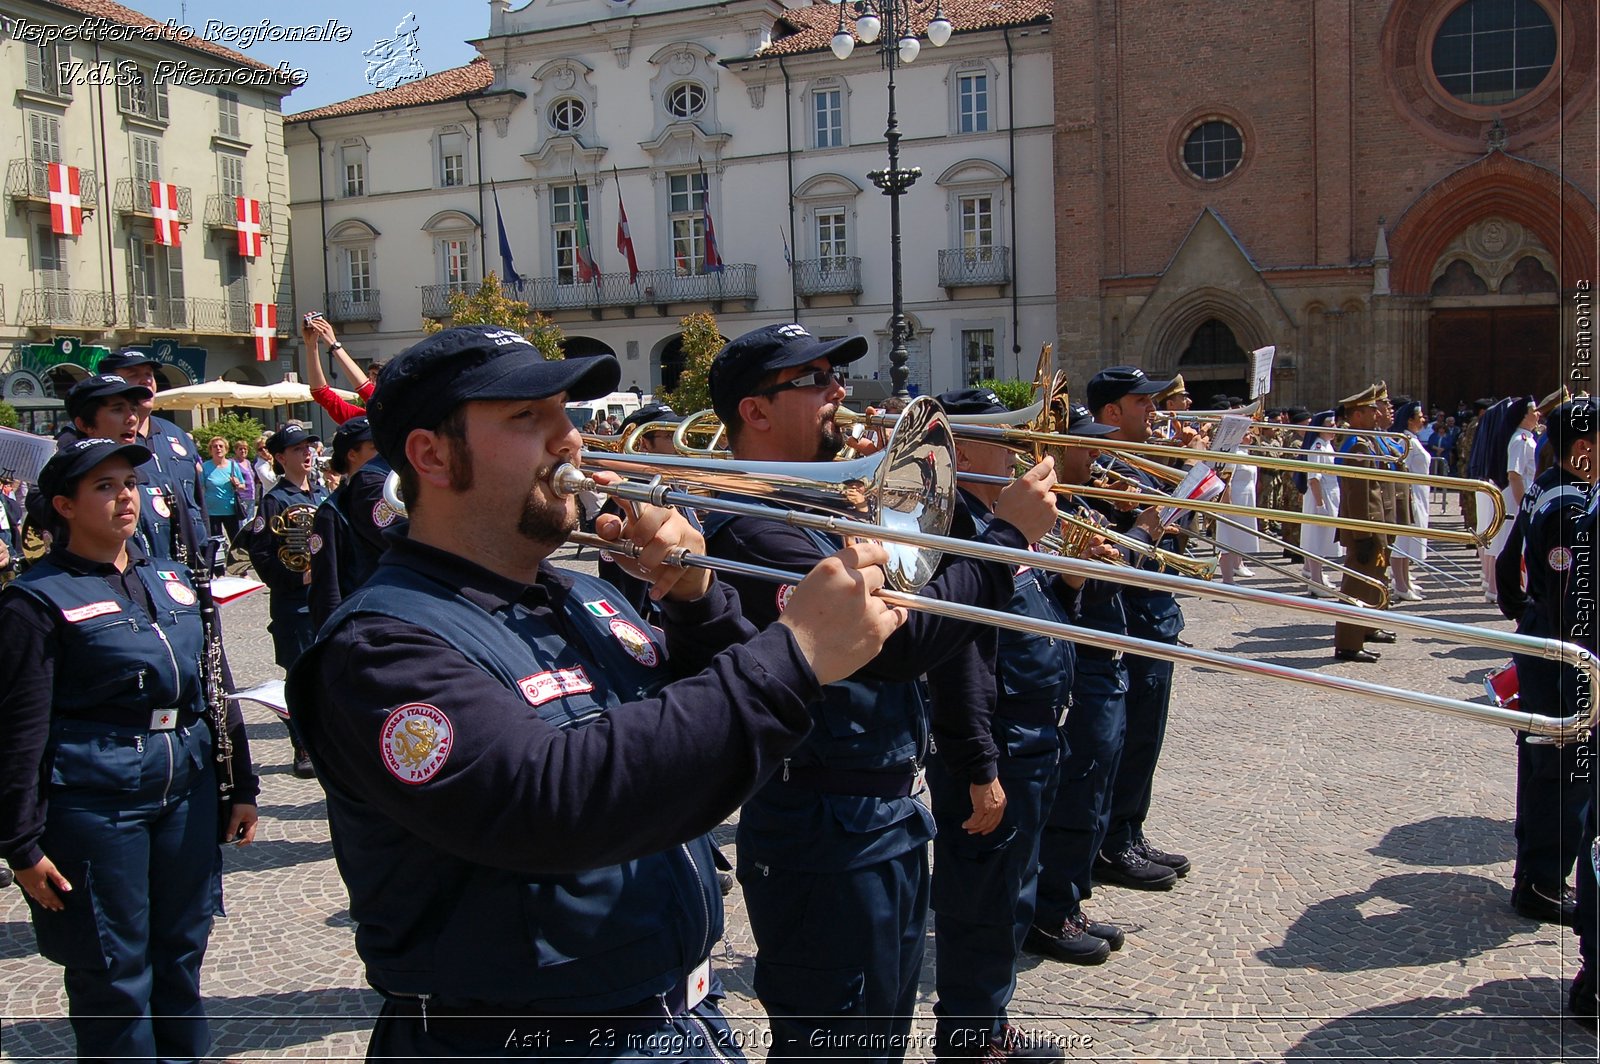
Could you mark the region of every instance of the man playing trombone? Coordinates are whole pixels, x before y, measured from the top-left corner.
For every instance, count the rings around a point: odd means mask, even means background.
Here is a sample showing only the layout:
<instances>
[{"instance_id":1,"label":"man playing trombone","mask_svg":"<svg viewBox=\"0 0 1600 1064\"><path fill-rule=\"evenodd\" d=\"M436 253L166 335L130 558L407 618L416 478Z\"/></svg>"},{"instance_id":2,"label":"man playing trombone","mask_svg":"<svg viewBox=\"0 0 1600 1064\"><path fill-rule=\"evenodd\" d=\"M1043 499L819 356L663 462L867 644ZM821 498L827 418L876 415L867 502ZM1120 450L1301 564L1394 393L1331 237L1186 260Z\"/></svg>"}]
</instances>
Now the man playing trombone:
<instances>
[{"instance_id":1,"label":"man playing trombone","mask_svg":"<svg viewBox=\"0 0 1600 1064\"><path fill-rule=\"evenodd\" d=\"M772 1024L772 1057L815 1056L897 1061L905 1055L922 963L929 894L927 846L935 825L918 799L929 724L918 681L922 674L969 647L977 628L917 610L871 662L827 689L812 707L814 726L808 740L743 807L737 834L737 869L758 950L753 983ZM713 405L727 431L734 459L798 463L832 459L844 445L833 415L846 394L835 369L867 354L868 342L859 336L824 343L796 323L762 327L731 341L715 358L708 378ZM832 537L765 518L712 514L706 521L708 551L715 556L789 570L805 570L839 547ZM997 496L985 541L1022 548L1054 527L1053 464L1046 460ZM1014 595L1011 566L966 558L950 561L921 593L928 597L999 608ZM787 589L733 577L747 619L765 626L792 608ZM1001 819L1004 797L985 786L976 790L972 831L991 832Z\"/></svg>"},{"instance_id":2,"label":"man playing trombone","mask_svg":"<svg viewBox=\"0 0 1600 1064\"><path fill-rule=\"evenodd\" d=\"M398 473L410 531L391 545L373 577L346 599L290 673L288 699L328 795L328 821L369 981L384 997L368 1059L533 1056L616 1058L650 1046L659 1060L742 1059L716 1004L721 994L708 958L722 931L722 907L707 834L784 762L813 726L807 703L874 655L904 616L875 597L887 553L874 544L846 548L794 587L785 616L760 634L740 617L737 597L705 570L665 566L674 550L703 550L702 539L676 511L649 506L599 520L599 534L642 548L634 574L653 581L667 627L656 634L611 586L585 574L551 569L545 561L576 527L575 500L555 487L579 460L580 440L562 404L614 391L620 372L612 356L547 361L517 332L482 325L449 329L419 343L386 366L368 410L376 443Z\"/></svg>"}]
</instances>

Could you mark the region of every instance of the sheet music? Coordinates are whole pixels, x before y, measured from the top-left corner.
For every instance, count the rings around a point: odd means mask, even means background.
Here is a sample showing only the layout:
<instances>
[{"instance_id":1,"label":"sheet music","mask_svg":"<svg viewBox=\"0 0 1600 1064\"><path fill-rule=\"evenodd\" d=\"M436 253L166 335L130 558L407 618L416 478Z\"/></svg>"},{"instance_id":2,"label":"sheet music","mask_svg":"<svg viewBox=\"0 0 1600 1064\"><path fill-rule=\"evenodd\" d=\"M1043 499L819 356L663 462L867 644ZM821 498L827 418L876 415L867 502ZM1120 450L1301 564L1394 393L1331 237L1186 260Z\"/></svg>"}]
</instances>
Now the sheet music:
<instances>
[{"instance_id":1,"label":"sheet music","mask_svg":"<svg viewBox=\"0 0 1600 1064\"><path fill-rule=\"evenodd\" d=\"M0 474L34 484L44 466L57 451L57 442L53 439L14 429L0 427Z\"/></svg>"},{"instance_id":2,"label":"sheet music","mask_svg":"<svg viewBox=\"0 0 1600 1064\"><path fill-rule=\"evenodd\" d=\"M1210 445L1210 450L1219 453L1232 453L1237 450L1253 421L1248 417L1237 415L1224 415L1214 433Z\"/></svg>"},{"instance_id":3,"label":"sheet music","mask_svg":"<svg viewBox=\"0 0 1600 1064\"><path fill-rule=\"evenodd\" d=\"M1175 501L1210 501L1220 496L1226 486L1206 462L1197 462L1191 467L1183 480L1172 492ZM1178 513L1188 508L1181 505L1162 506L1160 518L1162 525L1170 524Z\"/></svg>"},{"instance_id":4,"label":"sheet music","mask_svg":"<svg viewBox=\"0 0 1600 1064\"><path fill-rule=\"evenodd\" d=\"M1271 389L1273 366L1276 350L1275 345L1269 345L1253 351L1254 370L1250 394L1252 399L1266 395Z\"/></svg>"},{"instance_id":5,"label":"sheet music","mask_svg":"<svg viewBox=\"0 0 1600 1064\"><path fill-rule=\"evenodd\" d=\"M263 589L267 586L260 581L245 577L229 576L216 576L212 581L213 598L220 605L230 604L249 594Z\"/></svg>"}]
</instances>

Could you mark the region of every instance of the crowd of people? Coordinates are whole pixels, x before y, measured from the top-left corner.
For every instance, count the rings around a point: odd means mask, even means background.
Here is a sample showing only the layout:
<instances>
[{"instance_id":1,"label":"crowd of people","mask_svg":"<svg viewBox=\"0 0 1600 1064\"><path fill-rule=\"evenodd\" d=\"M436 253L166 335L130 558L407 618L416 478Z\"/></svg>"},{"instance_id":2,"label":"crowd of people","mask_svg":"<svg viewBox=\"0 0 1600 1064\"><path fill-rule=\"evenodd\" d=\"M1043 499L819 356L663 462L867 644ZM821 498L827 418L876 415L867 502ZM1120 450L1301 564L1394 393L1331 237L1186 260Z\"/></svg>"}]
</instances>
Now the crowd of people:
<instances>
[{"instance_id":1,"label":"crowd of people","mask_svg":"<svg viewBox=\"0 0 1600 1064\"><path fill-rule=\"evenodd\" d=\"M0 849L27 895L42 955L62 964L80 1055L198 1059L210 1049L198 987L223 844L252 841L258 788L237 706L212 707L232 684L207 592L217 542L243 550L267 588L274 659L285 672L295 773L319 780L367 978L385 999L370 1042L371 1059L500 1055L507 1049L587 1056L597 1027L678 1060L743 1056L717 1006L723 990L709 958L722 930L722 895L738 880L757 947L753 984L770 1024L770 1056L900 1060L908 1051L928 924L937 943L934 1054L947 1060L1063 1059L1060 1045L1008 1016L1022 954L1099 965L1128 943L1096 887L1169 890L1192 871L1191 859L1146 835L1173 690L1173 660L972 623L880 599L888 550L736 507L693 511L609 498L618 475L583 470L582 441L563 405L614 392L621 370L610 356L547 361L517 332L483 325L446 329L376 367L358 367L323 317L308 314L303 331L312 395L339 425L329 447L298 422L249 443L193 439L151 411L157 380L148 356L116 353L66 398L73 426L23 502L0 483L0 563L14 579L0 596L0 656L28 664L0 696ZM1079 557L1153 569L1211 539L1223 581L1286 568L1316 594L1380 605L1423 597L1430 499L1421 487L1362 477L1373 466L1426 473L1443 462L1498 485L1510 520L1485 570L1485 588L1526 634L1576 640L1573 572L1593 562L1596 408L1590 399L1513 397L1455 418L1372 385L1325 410L1268 409L1237 445L1260 455L1308 459L1311 469L1277 471L1216 451L1183 383L1119 365L1096 372L1054 416L1059 443L1018 475L1014 450L959 430L1008 416L993 390L963 387L936 397L956 429L952 536L1022 551L1074 522ZM868 353L865 337L820 340L793 323L740 335L714 359L707 384L735 462L814 463L874 447L839 430L843 367ZM1579 927L1585 966L1573 989L1573 1014L1594 1017L1594 883L1577 841L1594 837L1595 805L1573 780L1575 748L1519 741L1516 910ZM920 595L1172 646L1182 641L1184 611L1173 592L947 552ZM1215 459L1230 501L1261 516L1162 513L1188 461L1141 461L1123 446L1155 441ZM1524 709L1564 717L1582 694L1575 672L1519 657ZM596 500L582 524L614 544L596 578L548 562L580 523L579 492ZM1366 665L1394 632L1343 622L1335 631L1335 659ZM584 428L599 436L675 421L671 410L652 405ZM739 810L731 878L707 833ZM327 386L324 348L357 388L358 406ZM1139 494L1115 501L1055 490L1110 485ZM721 560L725 571L677 564L685 554Z\"/></svg>"}]
</instances>

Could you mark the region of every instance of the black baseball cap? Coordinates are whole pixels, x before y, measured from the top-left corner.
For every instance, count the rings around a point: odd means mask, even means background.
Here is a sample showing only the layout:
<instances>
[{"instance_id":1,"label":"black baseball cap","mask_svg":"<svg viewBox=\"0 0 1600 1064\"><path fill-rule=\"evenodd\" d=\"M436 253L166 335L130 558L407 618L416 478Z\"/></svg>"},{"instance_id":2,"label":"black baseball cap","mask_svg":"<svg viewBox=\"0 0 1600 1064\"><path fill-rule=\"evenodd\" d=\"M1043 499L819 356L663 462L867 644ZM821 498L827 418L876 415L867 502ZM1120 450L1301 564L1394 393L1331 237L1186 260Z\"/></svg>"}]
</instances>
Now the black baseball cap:
<instances>
[{"instance_id":1,"label":"black baseball cap","mask_svg":"<svg viewBox=\"0 0 1600 1064\"><path fill-rule=\"evenodd\" d=\"M102 373L113 373L132 366L148 364L159 365L161 361L148 353L131 348L126 348L103 357L98 364L98 371Z\"/></svg>"},{"instance_id":2,"label":"black baseball cap","mask_svg":"<svg viewBox=\"0 0 1600 1064\"><path fill-rule=\"evenodd\" d=\"M625 433L635 426L654 422L661 423L677 423L683 421L683 416L675 412L664 403L651 403L642 406L626 417L619 426L619 433Z\"/></svg>"},{"instance_id":3,"label":"black baseball cap","mask_svg":"<svg viewBox=\"0 0 1600 1064\"><path fill-rule=\"evenodd\" d=\"M1117 431L1115 427L1101 423L1095 420L1089 408L1079 403L1069 403L1066 433L1070 435L1089 437L1100 437L1112 434Z\"/></svg>"},{"instance_id":4,"label":"black baseball cap","mask_svg":"<svg viewBox=\"0 0 1600 1064\"><path fill-rule=\"evenodd\" d=\"M126 444L103 438L84 438L63 448L46 463L37 480L38 494L45 499L72 493L81 478L102 463L114 457L124 457L134 466L139 466L150 460L151 452L140 444Z\"/></svg>"},{"instance_id":5,"label":"black baseball cap","mask_svg":"<svg viewBox=\"0 0 1600 1064\"><path fill-rule=\"evenodd\" d=\"M1087 405L1092 410L1098 410L1108 403L1116 402L1127 395L1154 395L1164 390L1171 384L1172 380L1152 380L1141 369L1131 366L1115 366L1100 371L1091 378L1086 387Z\"/></svg>"},{"instance_id":6,"label":"black baseball cap","mask_svg":"<svg viewBox=\"0 0 1600 1064\"><path fill-rule=\"evenodd\" d=\"M620 366L612 355L547 360L522 334L498 326L470 325L446 329L410 347L384 366L367 408L375 443L388 461L397 467L403 463L405 440L414 429L433 429L462 402L481 400L544 399L566 392L571 401L599 398L614 391L620 381Z\"/></svg>"},{"instance_id":7,"label":"black baseball cap","mask_svg":"<svg viewBox=\"0 0 1600 1064\"><path fill-rule=\"evenodd\" d=\"M849 364L867 354L869 347L866 337L856 336L827 341L819 340L800 324L787 323L766 326L744 334L725 345L712 362L708 381L713 407L725 425L737 422L739 402L754 393L763 378L774 371L806 364L818 358L827 358L831 365Z\"/></svg>"},{"instance_id":8,"label":"black baseball cap","mask_svg":"<svg viewBox=\"0 0 1600 1064\"><path fill-rule=\"evenodd\" d=\"M269 435L266 444L268 452L275 456L280 455L291 448L307 442L320 443L321 439L300 425L292 424Z\"/></svg>"},{"instance_id":9,"label":"black baseball cap","mask_svg":"<svg viewBox=\"0 0 1600 1064\"><path fill-rule=\"evenodd\" d=\"M68 393L64 404L69 417L77 419L93 401L120 395L129 395L137 402L150 398L154 392L141 385L135 385L112 373L104 373L86 378L73 386Z\"/></svg>"},{"instance_id":10,"label":"black baseball cap","mask_svg":"<svg viewBox=\"0 0 1600 1064\"><path fill-rule=\"evenodd\" d=\"M992 389L977 387L970 387L947 391L937 396L937 400L947 415L955 416L968 415L979 415L1003 412L1009 410Z\"/></svg>"},{"instance_id":11,"label":"black baseball cap","mask_svg":"<svg viewBox=\"0 0 1600 1064\"><path fill-rule=\"evenodd\" d=\"M359 444L373 439L369 418L363 414L344 421L334 434L332 445L332 466L335 471L343 473L350 454Z\"/></svg>"},{"instance_id":12,"label":"black baseball cap","mask_svg":"<svg viewBox=\"0 0 1600 1064\"><path fill-rule=\"evenodd\" d=\"M1568 448L1572 442L1600 432L1600 408L1593 397L1582 397L1562 403L1547 418L1547 431L1551 446L1555 447L1558 458L1565 457Z\"/></svg>"}]
</instances>

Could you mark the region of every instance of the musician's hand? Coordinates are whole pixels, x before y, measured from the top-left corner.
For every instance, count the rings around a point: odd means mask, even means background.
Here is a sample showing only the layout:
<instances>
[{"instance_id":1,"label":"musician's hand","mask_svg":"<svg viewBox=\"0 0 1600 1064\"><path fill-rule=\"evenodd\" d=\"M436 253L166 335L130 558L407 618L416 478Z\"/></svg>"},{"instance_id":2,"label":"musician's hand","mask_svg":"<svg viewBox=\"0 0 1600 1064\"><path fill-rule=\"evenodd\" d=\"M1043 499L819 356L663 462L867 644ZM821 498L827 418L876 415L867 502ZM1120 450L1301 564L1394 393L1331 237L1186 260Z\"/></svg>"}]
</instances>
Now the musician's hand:
<instances>
[{"instance_id":1,"label":"musician's hand","mask_svg":"<svg viewBox=\"0 0 1600 1064\"><path fill-rule=\"evenodd\" d=\"M63 894L72 892L73 886L46 855L30 869L14 871L15 880L30 897L47 910L60 912L66 906L58 891Z\"/></svg>"},{"instance_id":2,"label":"musician's hand","mask_svg":"<svg viewBox=\"0 0 1600 1064\"><path fill-rule=\"evenodd\" d=\"M251 844L254 839L259 818L257 805L251 804L241 804L233 806L225 838L232 844L243 846Z\"/></svg>"},{"instance_id":3,"label":"musician's hand","mask_svg":"<svg viewBox=\"0 0 1600 1064\"><path fill-rule=\"evenodd\" d=\"M12 559L7 545L2 541L0 541L0 570L8 568L11 564Z\"/></svg>"},{"instance_id":4,"label":"musician's hand","mask_svg":"<svg viewBox=\"0 0 1600 1064\"><path fill-rule=\"evenodd\" d=\"M1120 550L1114 545L1109 543L1102 539L1097 539L1097 542L1086 551L1085 556L1088 560L1098 561L1113 564L1120 563L1123 559Z\"/></svg>"},{"instance_id":5,"label":"musician's hand","mask_svg":"<svg viewBox=\"0 0 1600 1064\"><path fill-rule=\"evenodd\" d=\"M873 593L883 586L888 553L880 543L857 542L822 560L791 592L778 621L789 629L820 684L832 683L849 677L879 654L886 639L906 620L906 609L889 605Z\"/></svg>"},{"instance_id":6,"label":"musician's hand","mask_svg":"<svg viewBox=\"0 0 1600 1064\"><path fill-rule=\"evenodd\" d=\"M1161 520L1160 507L1150 506L1145 509L1134 522L1134 528L1144 531L1151 538L1152 542L1159 541L1162 537L1165 527Z\"/></svg>"},{"instance_id":7,"label":"musician's hand","mask_svg":"<svg viewBox=\"0 0 1600 1064\"><path fill-rule=\"evenodd\" d=\"M708 592L714 575L709 569L676 566L666 563L670 553L681 550L704 554L705 544L702 534L676 509L618 500L629 516L624 519L612 514L600 514L595 521L595 533L608 541L625 540L641 549L638 558L615 557L617 564L632 575L651 583L650 597L654 602L666 599L683 602L699 600ZM600 484L612 484L622 479L612 472L597 472L593 478Z\"/></svg>"},{"instance_id":8,"label":"musician's hand","mask_svg":"<svg viewBox=\"0 0 1600 1064\"><path fill-rule=\"evenodd\" d=\"M1177 439L1177 445L1186 448L1198 448L1202 449L1206 446L1206 442L1201 433L1189 425L1180 424Z\"/></svg>"},{"instance_id":9,"label":"musician's hand","mask_svg":"<svg viewBox=\"0 0 1600 1064\"><path fill-rule=\"evenodd\" d=\"M1001 824L1007 803L1007 798L1000 782L998 778L987 783L969 785L973 814L961 825L969 834L986 835L991 833Z\"/></svg>"},{"instance_id":10,"label":"musician's hand","mask_svg":"<svg viewBox=\"0 0 1600 1064\"><path fill-rule=\"evenodd\" d=\"M1034 543L1055 528L1058 519L1053 488L1056 483L1053 458L1047 456L1025 474L1012 481L997 497L993 514L1017 528L1030 543Z\"/></svg>"}]
</instances>

